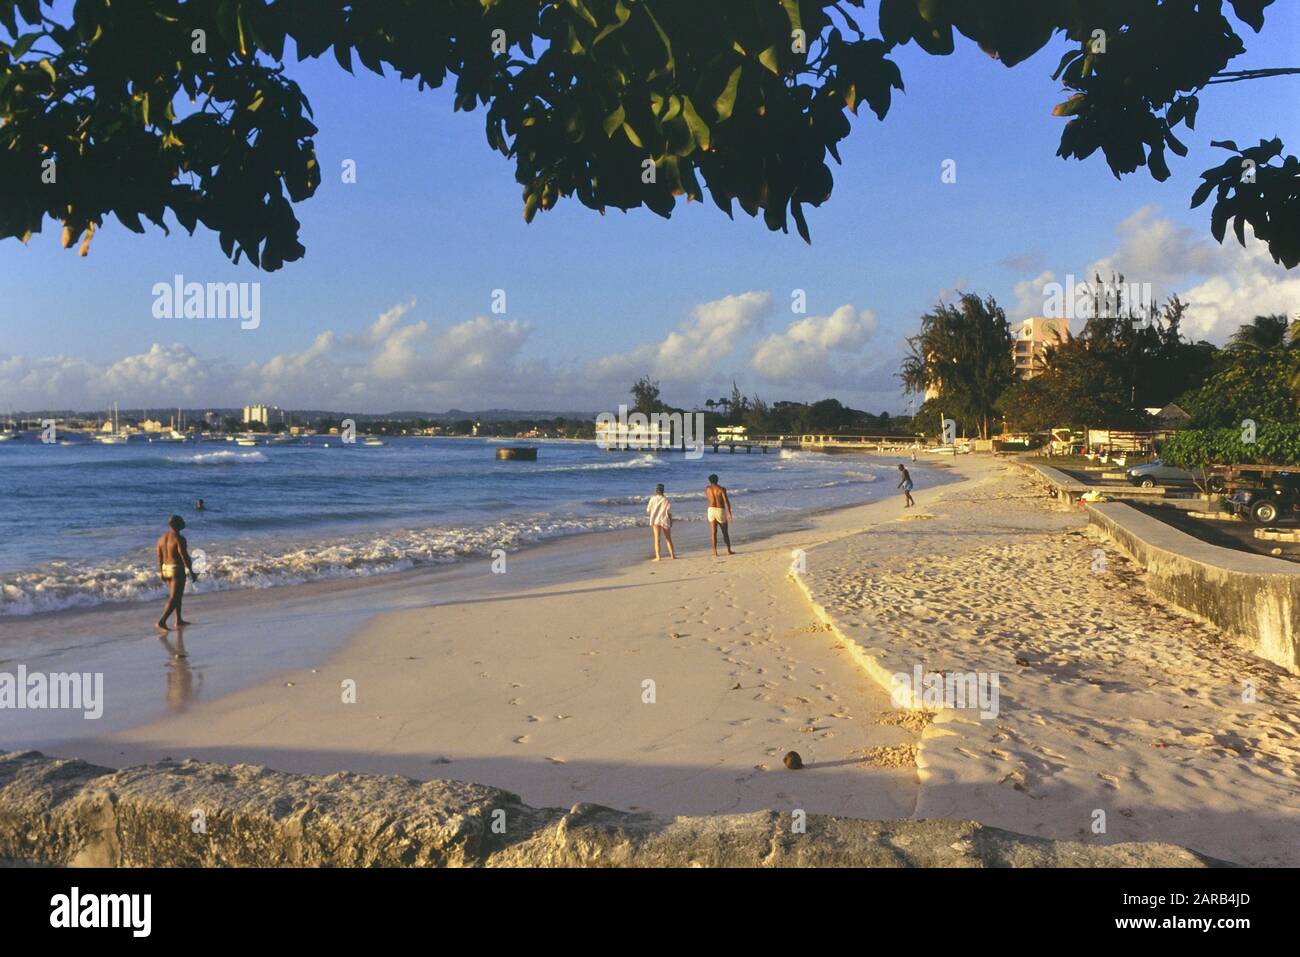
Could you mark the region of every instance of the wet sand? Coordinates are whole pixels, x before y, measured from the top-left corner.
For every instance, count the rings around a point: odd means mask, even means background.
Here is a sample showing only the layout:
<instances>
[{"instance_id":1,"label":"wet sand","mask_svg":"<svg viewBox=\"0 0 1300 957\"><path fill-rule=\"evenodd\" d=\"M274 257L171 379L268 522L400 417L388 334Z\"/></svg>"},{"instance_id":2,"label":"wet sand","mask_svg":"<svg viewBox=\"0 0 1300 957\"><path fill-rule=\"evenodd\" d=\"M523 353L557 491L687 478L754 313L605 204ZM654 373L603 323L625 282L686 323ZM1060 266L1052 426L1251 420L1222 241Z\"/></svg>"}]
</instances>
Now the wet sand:
<instances>
[{"instance_id":1,"label":"wet sand","mask_svg":"<svg viewBox=\"0 0 1300 957\"><path fill-rule=\"evenodd\" d=\"M648 530L587 536L510 557L506 574L492 575L489 560L446 570L245 595L200 596L193 613L224 620L187 631L190 658L173 660L148 633L96 645L99 654L151 656L150 715L78 738L65 735L44 750L118 767L168 757L258 763L289 771L398 773L419 779L452 778L506 787L534 805L600 804L680 815L776 808L874 818L959 817L1038 835L1109 843L1158 839L1245 864L1300 864L1300 681L1146 593L1137 570L1012 463L971 455L950 463L960 483L916 489L917 508L903 510L901 495L812 518L802 527L752 542L742 522L733 528L740 554L714 560L701 525L678 526L679 560L651 563ZM889 676L918 666L928 672L971 672L999 676L998 714L894 705ZM312 656L228 693L185 694L198 677L235 671L213 656L258 656L259 643L320 629ZM780 758L799 751L806 768L787 771ZM1257 692L1253 703L1241 700L1245 681Z\"/></svg>"}]
</instances>

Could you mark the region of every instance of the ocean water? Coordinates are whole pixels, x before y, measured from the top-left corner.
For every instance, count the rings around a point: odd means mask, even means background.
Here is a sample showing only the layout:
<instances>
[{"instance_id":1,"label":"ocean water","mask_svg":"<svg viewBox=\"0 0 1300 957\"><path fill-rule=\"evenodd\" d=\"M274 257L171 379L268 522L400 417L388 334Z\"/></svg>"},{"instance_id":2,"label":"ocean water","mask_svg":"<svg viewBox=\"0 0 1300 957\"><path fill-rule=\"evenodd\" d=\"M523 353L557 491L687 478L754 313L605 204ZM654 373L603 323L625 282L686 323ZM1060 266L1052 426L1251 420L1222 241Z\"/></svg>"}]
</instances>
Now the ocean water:
<instances>
[{"instance_id":1,"label":"ocean water","mask_svg":"<svg viewBox=\"0 0 1300 957\"><path fill-rule=\"evenodd\" d=\"M680 453L608 452L590 443L540 441L537 462L496 461L500 440L390 438L384 447L348 446L318 436L300 445L243 447L224 442L150 443L139 436L124 445L44 445L29 435L0 445L0 617L163 596L156 570L153 545L171 513L183 515L192 554L204 569L197 590L269 587L327 577L367 575L512 550L566 535L646 524L645 502L657 482L665 483L677 523L704 522L706 476L715 470L733 495L739 536L747 520L772 520L892 495L897 475L892 459L793 451L711 453L692 461ZM912 466L920 484L929 470ZM193 510L197 498L205 499L206 511Z\"/></svg>"}]
</instances>

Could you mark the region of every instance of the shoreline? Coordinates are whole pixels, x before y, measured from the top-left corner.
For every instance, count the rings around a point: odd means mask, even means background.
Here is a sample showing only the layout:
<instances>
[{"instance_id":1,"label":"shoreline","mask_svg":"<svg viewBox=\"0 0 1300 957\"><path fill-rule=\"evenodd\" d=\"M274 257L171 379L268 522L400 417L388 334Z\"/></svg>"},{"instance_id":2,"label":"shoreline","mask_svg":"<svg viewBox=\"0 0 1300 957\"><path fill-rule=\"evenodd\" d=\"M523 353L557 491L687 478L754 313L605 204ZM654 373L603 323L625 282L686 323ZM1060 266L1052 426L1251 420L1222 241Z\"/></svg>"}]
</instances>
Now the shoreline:
<instances>
[{"instance_id":1,"label":"shoreline","mask_svg":"<svg viewBox=\"0 0 1300 957\"><path fill-rule=\"evenodd\" d=\"M1293 806L1300 756L1300 681L1146 593L1140 573L1087 527L1084 515L1056 508L1020 469L1002 459L954 461L950 482L917 490L915 511L893 496L809 518L805 527L744 542L738 555L714 561L697 542L677 562L650 563L643 529L626 532L621 562L600 565L605 550L562 547L569 564L543 561L520 577L486 575L433 604L413 579L402 606L373 607L316 667L299 666L116 732L65 738L46 752L112 767L143 766L170 759L257 765L295 774L359 773L505 788L536 808L594 804L663 816L803 811L866 820L971 820L1042 839L1097 845L1160 841L1233 863L1276 867L1300 861L1300 809ZM931 673L1000 674L1001 704L988 721L973 712L891 701L891 678L918 666ZM1242 674L1258 687L1259 704L1233 703ZM211 650L204 646L187 669L212 668ZM798 751L804 769L787 771L781 756Z\"/></svg>"},{"instance_id":2,"label":"shoreline","mask_svg":"<svg viewBox=\"0 0 1300 957\"><path fill-rule=\"evenodd\" d=\"M645 516L635 496L622 492L612 497L580 502L565 500L553 508L535 503L506 510L474 508L407 515L401 508L387 515L263 528L231 523L231 508L213 509L218 525L189 534L197 562L206 551L210 566L198 585L187 588L187 597L291 587L325 581L344 582L460 565L500 549L513 554L583 536L643 527ZM0 623L11 624L60 614L165 602L167 594L150 565L153 535L132 527L131 536L139 547L120 553L118 544L68 556L49 552L0 572ZM811 476L805 487L750 487L751 475L732 485L743 501L737 520L765 535L826 511L852 507L875 498L876 475L822 482ZM674 496L681 523L703 525L703 494L677 486ZM920 469L942 475L948 464L921 462ZM853 453L867 461L896 460L889 454ZM561 472L597 467L584 464L557 466ZM830 489L829 502L809 506L801 497L818 501Z\"/></svg>"},{"instance_id":3,"label":"shoreline","mask_svg":"<svg viewBox=\"0 0 1300 957\"><path fill-rule=\"evenodd\" d=\"M277 679L294 670L321 665L348 644L376 616L389 611L440 604L448 592L464 598L486 598L513 588L515 577L490 574L493 558L487 554L373 574L319 579L267 587L187 593L187 614L196 623L186 629L180 646L174 629L164 637L171 647L160 648L160 633L151 625L162 599L106 603L0 618L5 627L0 647L0 669L22 662L29 670L103 672L110 695L127 702L96 723L95 731L117 732L188 708L193 701L213 699ZM507 553L507 568L522 568L531 586L573 584L640 565L646 557L648 525L564 534ZM6 712L0 745L51 748L66 740L84 737L87 730L80 716L47 711L33 722L33 712ZM882 502L875 494L864 502L758 516L738 523L746 546L760 546L775 537L805 531L820 519ZM174 649L198 661L196 648L209 652L202 669L179 675ZM704 520L679 522L691 530L691 550L708 549ZM167 692L160 703L156 688L165 678ZM269 629L275 634L270 644L260 640ZM926 464L940 473L948 463Z\"/></svg>"},{"instance_id":4,"label":"shoreline","mask_svg":"<svg viewBox=\"0 0 1300 957\"><path fill-rule=\"evenodd\" d=\"M371 609L351 635L308 664L278 670L256 683L213 697L205 683L201 701L107 733L65 735L40 750L116 766L169 757L262 763L286 771L399 773L421 779L444 777L506 787L541 805L582 800L675 813L716 813L767 808L796 801L807 810L866 818L904 818L912 812L915 770L905 762L911 732L896 722L876 720L890 709L888 698L830 643L789 576L790 550L891 520L903 511L900 494L770 528L762 539L737 532L737 555L713 561L700 528L675 562L650 563L646 529L593 535L622 559L593 571L608 549L551 546L571 553L568 569L512 555L506 576L484 574L435 604L424 598L393 610ZM787 750L799 750L807 772L791 778L780 762ZM661 698L652 706L641 701L646 677L658 682ZM339 687L355 681L358 704L341 704ZM212 666L194 650L185 668L197 673ZM938 485L917 493L919 504L937 492Z\"/></svg>"}]
</instances>

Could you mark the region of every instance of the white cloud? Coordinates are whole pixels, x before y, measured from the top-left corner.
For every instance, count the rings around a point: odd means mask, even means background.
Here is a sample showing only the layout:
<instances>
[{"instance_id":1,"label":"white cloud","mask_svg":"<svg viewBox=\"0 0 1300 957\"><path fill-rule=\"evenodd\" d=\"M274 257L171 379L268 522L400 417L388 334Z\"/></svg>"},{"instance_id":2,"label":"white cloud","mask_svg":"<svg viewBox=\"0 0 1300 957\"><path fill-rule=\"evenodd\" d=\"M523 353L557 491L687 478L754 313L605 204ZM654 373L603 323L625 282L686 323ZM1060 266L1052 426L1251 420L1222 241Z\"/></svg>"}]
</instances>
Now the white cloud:
<instances>
[{"instance_id":1,"label":"white cloud","mask_svg":"<svg viewBox=\"0 0 1300 957\"><path fill-rule=\"evenodd\" d=\"M1153 294L1161 300L1176 293L1188 306L1182 325L1184 336L1223 344L1236 329L1258 314L1279 313L1300 316L1300 276L1273 262L1265 245L1247 233L1247 245L1243 248L1230 233L1222 245L1188 227L1159 216L1155 207L1145 206L1116 226L1120 247L1091 265L1084 278L1091 279L1095 273L1109 279L1111 272L1122 273L1128 283L1151 283Z\"/></svg>"},{"instance_id":2,"label":"white cloud","mask_svg":"<svg viewBox=\"0 0 1300 957\"><path fill-rule=\"evenodd\" d=\"M351 335L326 328L300 349L281 352L266 359L240 363L200 356L183 344L154 344L142 353L104 362L64 356L32 357L0 355L0 398L4 408L100 410L117 401L124 407L236 407L247 402L265 402L286 407L378 412L391 410L504 407L566 411L603 409L624 399L633 380L644 374L660 379L667 401L687 406L730 390L733 375L746 391L760 389L767 398L819 398L832 393L847 403L866 400L883 408L899 406L886 392L892 383L861 355L877 326L874 313L845 305L826 316L802 317L755 343L773 303L769 292L750 291L697 305L680 325L659 340L583 363L526 354L533 330L527 321L484 315L446 326L416 315L413 301L395 305ZM801 382L814 387L806 394L792 387ZM770 395L777 388L802 394Z\"/></svg>"},{"instance_id":3,"label":"white cloud","mask_svg":"<svg viewBox=\"0 0 1300 957\"><path fill-rule=\"evenodd\" d=\"M855 359L877 329L878 324L875 314L869 310L859 311L846 303L827 316L811 316L791 322L783 332L767 336L755 348L751 361L752 368L771 382L817 382L828 384L843 381L843 373L838 371L846 361Z\"/></svg>"},{"instance_id":4,"label":"white cloud","mask_svg":"<svg viewBox=\"0 0 1300 957\"><path fill-rule=\"evenodd\" d=\"M1023 280L1017 283L1014 288L1016 301L1009 318L1014 321L1044 314L1047 285L1056 281L1056 274L1050 270L1045 270L1033 279Z\"/></svg>"},{"instance_id":5,"label":"white cloud","mask_svg":"<svg viewBox=\"0 0 1300 957\"><path fill-rule=\"evenodd\" d=\"M741 339L758 328L771 306L770 293L751 291L696 306L691 317L658 343L648 343L624 353L600 358L589 364L588 374L596 380L629 384L642 375L648 375L666 384L694 385L716 373L720 366L735 350Z\"/></svg>"},{"instance_id":6,"label":"white cloud","mask_svg":"<svg viewBox=\"0 0 1300 957\"><path fill-rule=\"evenodd\" d=\"M1126 282L1168 286L1177 283L1188 274L1204 275L1220 271L1233 257L1233 252L1241 253L1240 246L1232 249L1219 245L1211 238L1188 227L1159 216L1156 207L1147 204L1116 225L1115 232L1121 241L1118 249L1090 265L1082 279L1092 280L1097 274L1107 281L1112 272L1124 274Z\"/></svg>"}]
</instances>

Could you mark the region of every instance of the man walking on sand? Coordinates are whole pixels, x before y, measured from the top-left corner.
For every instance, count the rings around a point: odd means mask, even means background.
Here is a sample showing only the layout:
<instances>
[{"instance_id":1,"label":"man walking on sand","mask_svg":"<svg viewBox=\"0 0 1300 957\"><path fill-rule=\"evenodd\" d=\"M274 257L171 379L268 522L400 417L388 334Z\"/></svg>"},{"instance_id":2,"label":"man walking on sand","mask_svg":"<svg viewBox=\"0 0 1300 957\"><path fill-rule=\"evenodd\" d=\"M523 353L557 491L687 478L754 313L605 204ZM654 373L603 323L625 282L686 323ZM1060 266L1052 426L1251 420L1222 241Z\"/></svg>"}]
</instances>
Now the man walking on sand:
<instances>
[{"instance_id":1,"label":"man walking on sand","mask_svg":"<svg viewBox=\"0 0 1300 957\"><path fill-rule=\"evenodd\" d=\"M709 484L706 489L707 505L707 514L710 531L710 539L714 558L718 557L717 546L717 534L720 527L728 554L734 555L729 538L728 523L734 518L726 488L719 485L717 474L711 474L708 478Z\"/></svg>"},{"instance_id":2,"label":"man walking on sand","mask_svg":"<svg viewBox=\"0 0 1300 957\"><path fill-rule=\"evenodd\" d=\"M909 472L901 462L898 466L901 476L898 487L903 489L906 501L905 508L914 506L914 501L911 494L913 483Z\"/></svg>"},{"instance_id":3,"label":"man walking on sand","mask_svg":"<svg viewBox=\"0 0 1300 957\"><path fill-rule=\"evenodd\" d=\"M666 487L662 484L657 484L655 494L647 501L647 512L650 517L654 546L654 561L660 561L660 534L662 534L667 546L671 558L676 558L671 535L671 504L664 494Z\"/></svg>"},{"instance_id":4,"label":"man walking on sand","mask_svg":"<svg viewBox=\"0 0 1300 957\"><path fill-rule=\"evenodd\" d=\"M169 601L157 625L161 630L170 630L166 620L175 612L176 624L179 628L190 623L182 618L182 606L186 571L190 574L192 582L197 582L198 574L194 572L185 537L178 533L187 525L179 515L172 515L168 520L169 530L158 539L156 545L160 577L170 585Z\"/></svg>"}]
</instances>

